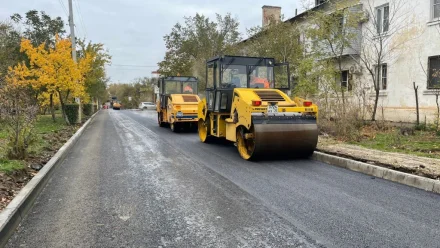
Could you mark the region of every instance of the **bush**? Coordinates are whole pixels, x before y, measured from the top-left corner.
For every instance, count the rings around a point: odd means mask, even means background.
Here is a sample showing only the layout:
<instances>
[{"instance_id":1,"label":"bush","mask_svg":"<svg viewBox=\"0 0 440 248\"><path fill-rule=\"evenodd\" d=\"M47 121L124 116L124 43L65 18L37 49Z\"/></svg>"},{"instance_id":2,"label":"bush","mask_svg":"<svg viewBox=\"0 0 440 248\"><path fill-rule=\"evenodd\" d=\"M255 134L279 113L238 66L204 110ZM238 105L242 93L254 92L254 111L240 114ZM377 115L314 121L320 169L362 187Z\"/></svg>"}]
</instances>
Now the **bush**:
<instances>
[{"instance_id":1,"label":"bush","mask_svg":"<svg viewBox=\"0 0 440 248\"><path fill-rule=\"evenodd\" d=\"M64 110L69 122L71 125L76 123L78 119L78 115L79 105L77 104L67 104L64 106Z\"/></svg>"},{"instance_id":2,"label":"bush","mask_svg":"<svg viewBox=\"0 0 440 248\"><path fill-rule=\"evenodd\" d=\"M7 133L7 156L11 159L23 159L27 157L27 152L28 148L35 140L35 136L33 132L34 125L37 115L39 109L32 94L28 88L23 88L13 85L8 85L0 90L0 110L2 118L2 122L5 126Z\"/></svg>"},{"instance_id":3,"label":"bush","mask_svg":"<svg viewBox=\"0 0 440 248\"><path fill-rule=\"evenodd\" d=\"M83 107L83 111L84 115L89 116L91 116L93 114L94 110L94 105L89 103L88 104L84 104Z\"/></svg>"},{"instance_id":4,"label":"bush","mask_svg":"<svg viewBox=\"0 0 440 248\"><path fill-rule=\"evenodd\" d=\"M356 105L347 105L345 111L345 115L343 112L340 105L334 105L332 112L323 110L319 112L318 125L320 133L324 133L338 138L339 139L347 141L359 141L362 137L362 129L364 126L364 121L361 115L361 111L357 107Z\"/></svg>"},{"instance_id":5,"label":"bush","mask_svg":"<svg viewBox=\"0 0 440 248\"><path fill-rule=\"evenodd\" d=\"M425 123L415 124L415 130L420 131L426 131L427 129L426 121Z\"/></svg>"}]
</instances>

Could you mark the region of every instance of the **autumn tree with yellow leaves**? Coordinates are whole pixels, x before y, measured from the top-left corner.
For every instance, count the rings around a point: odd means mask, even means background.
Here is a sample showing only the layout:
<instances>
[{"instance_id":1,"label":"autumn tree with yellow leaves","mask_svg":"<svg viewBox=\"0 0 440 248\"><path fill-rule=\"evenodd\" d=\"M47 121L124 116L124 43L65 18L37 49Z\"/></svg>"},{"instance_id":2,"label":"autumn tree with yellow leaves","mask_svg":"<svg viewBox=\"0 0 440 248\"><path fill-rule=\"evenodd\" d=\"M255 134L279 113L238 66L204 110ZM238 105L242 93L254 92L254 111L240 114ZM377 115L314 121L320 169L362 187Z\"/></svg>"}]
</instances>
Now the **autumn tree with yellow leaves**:
<instances>
[{"instance_id":1,"label":"autumn tree with yellow leaves","mask_svg":"<svg viewBox=\"0 0 440 248\"><path fill-rule=\"evenodd\" d=\"M23 39L21 43L21 52L25 53L29 59L29 66L23 63L17 65L10 69L10 74L15 76L10 78L9 83L16 84L27 85L31 86L34 90L39 90L43 89L49 95L50 107L53 114L53 99L54 95L58 95L59 100L64 118L67 124L71 124L66 115L64 106L75 97L84 97L85 93L85 75L90 71L92 62L94 58L93 54L86 53L75 63L71 56L71 43L69 39L62 39L57 37L54 47L45 48L45 42L37 46L32 45L31 40Z\"/></svg>"}]
</instances>

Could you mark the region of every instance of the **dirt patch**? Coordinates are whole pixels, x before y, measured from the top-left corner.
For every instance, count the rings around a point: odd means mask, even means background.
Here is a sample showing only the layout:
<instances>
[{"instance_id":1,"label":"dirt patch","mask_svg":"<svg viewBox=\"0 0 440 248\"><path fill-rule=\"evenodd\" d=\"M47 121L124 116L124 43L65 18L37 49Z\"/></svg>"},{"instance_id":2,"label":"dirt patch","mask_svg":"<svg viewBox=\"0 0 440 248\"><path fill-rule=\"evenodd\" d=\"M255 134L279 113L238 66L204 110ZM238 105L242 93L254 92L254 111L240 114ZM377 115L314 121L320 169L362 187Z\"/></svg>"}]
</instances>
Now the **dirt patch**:
<instances>
[{"instance_id":1,"label":"dirt patch","mask_svg":"<svg viewBox=\"0 0 440 248\"><path fill-rule=\"evenodd\" d=\"M0 173L0 211L4 209L20 190L36 173L29 170L23 169L25 170L15 171L10 174Z\"/></svg>"},{"instance_id":2,"label":"dirt patch","mask_svg":"<svg viewBox=\"0 0 440 248\"><path fill-rule=\"evenodd\" d=\"M386 152L373 149L364 148L360 146L339 142L329 137L322 136L319 141L318 148L319 151L330 154L348 158L367 163L384 167L403 172L417 175L433 179L440 180L440 159L430 158L407 154L391 152Z\"/></svg>"},{"instance_id":3,"label":"dirt patch","mask_svg":"<svg viewBox=\"0 0 440 248\"><path fill-rule=\"evenodd\" d=\"M4 173L0 173L0 211L4 209L15 196L38 172L54 155L75 132L80 126L72 126L74 127L69 127L50 133L41 135L44 145L38 153L39 154L30 155L25 161L26 166L25 169L13 172L8 174Z\"/></svg>"}]
</instances>

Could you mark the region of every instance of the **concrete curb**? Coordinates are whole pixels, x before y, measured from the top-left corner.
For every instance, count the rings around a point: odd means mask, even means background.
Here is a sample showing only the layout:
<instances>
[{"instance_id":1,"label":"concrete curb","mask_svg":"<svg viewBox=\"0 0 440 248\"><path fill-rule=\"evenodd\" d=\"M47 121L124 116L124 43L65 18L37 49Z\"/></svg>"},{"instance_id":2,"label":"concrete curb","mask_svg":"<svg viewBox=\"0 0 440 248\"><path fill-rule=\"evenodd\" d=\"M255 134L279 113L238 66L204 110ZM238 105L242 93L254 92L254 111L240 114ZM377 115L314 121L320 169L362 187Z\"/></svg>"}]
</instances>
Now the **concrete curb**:
<instances>
[{"instance_id":1,"label":"concrete curb","mask_svg":"<svg viewBox=\"0 0 440 248\"><path fill-rule=\"evenodd\" d=\"M417 188L436 193L440 194L440 181L419 176L401 172L390 169L369 164L362 162L357 161L320 152L315 151L312 157L312 159L329 164L365 174L399 183Z\"/></svg>"},{"instance_id":2,"label":"concrete curb","mask_svg":"<svg viewBox=\"0 0 440 248\"><path fill-rule=\"evenodd\" d=\"M20 191L8 205L0 214L0 247L4 247L12 235L15 231L15 229L26 215L33 205L35 200L50 178L53 173L55 168L63 161L67 154L82 134L87 126L88 126L99 111L92 115L86 122L57 152L46 164Z\"/></svg>"}]
</instances>

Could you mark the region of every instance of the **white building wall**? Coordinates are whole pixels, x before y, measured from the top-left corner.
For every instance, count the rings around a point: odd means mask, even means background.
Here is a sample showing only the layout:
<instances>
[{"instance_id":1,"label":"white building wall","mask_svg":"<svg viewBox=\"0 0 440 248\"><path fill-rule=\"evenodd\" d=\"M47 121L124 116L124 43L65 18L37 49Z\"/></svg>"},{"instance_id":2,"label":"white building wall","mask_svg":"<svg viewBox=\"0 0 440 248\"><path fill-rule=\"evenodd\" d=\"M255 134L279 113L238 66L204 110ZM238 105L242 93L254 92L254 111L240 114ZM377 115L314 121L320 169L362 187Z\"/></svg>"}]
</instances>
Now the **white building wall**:
<instances>
[{"instance_id":1,"label":"white building wall","mask_svg":"<svg viewBox=\"0 0 440 248\"><path fill-rule=\"evenodd\" d=\"M432 20L432 6L433 0L336 0L339 1L346 1L352 5L361 3L365 11L369 10L370 4L374 12L376 7L389 3L391 7L394 1L403 1L404 5L398 14L401 19L394 20L395 23L401 23L409 20L410 26L414 36L397 52L387 61L383 61L388 65L387 86L387 90L381 90L378 104L377 119L383 118L387 120L399 122L414 122L416 118L415 99L415 95L413 87L413 81L419 88L418 92L421 122L426 118L429 121L433 121L436 116L436 107L434 91L428 89L428 77L424 70L428 71L428 57L433 56L440 55L440 20ZM372 80L367 70L363 67L361 76L358 74L352 75L353 82L360 85L370 91L370 104L372 104L374 97L374 89ZM306 29L310 27L307 19L307 15L301 15L292 18L301 28ZM351 59L347 57L343 64L344 69L348 69L356 63ZM326 3L314 10L322 10L330 13L332 11ZM366 25L370 25L373 21L374 15L370 15L370 20L366 23L362 24L362 29L365 30ZM311 44L310 40L306 39L304 32L301 36L302 41L307 45ZM348 93L349 98L355 98L353 96L356 92ZM397 37L391 37L392 40ZM363 38L362 42L366 42Z\"/></svg>"},{"instance_id":2,"label":"white building wall","mask_svg":"<svg viewBox=\"0 0 440 248\"><path fill-rule=\"evenodd\" d=\"M419 88L419 104L421 113L420 117L422 121L426 118L430 121L434 119L436 111L435 95L432 90L428 90L428 78L424 70L428 71L428 57L433 56L440 55L440 30L439 21L433 21L431 18L431 0L406 0L404 7L398 15L403 19L394 22L404 22L403 18L411 18L413 38L404 44L404 48L393 54L392 61L383 61L388 63L388 78L387 89L380 92L378 117L381 117L381 109L384 108L384 118L393 121L412 122L416 119L415 100L415 95L413 87L413 81ZM396 0L360 0L367 9L369 3L376 7ZM371 78L366 74L364 69L363 79L371 82Z\"/></svg>"}]
</instances>

